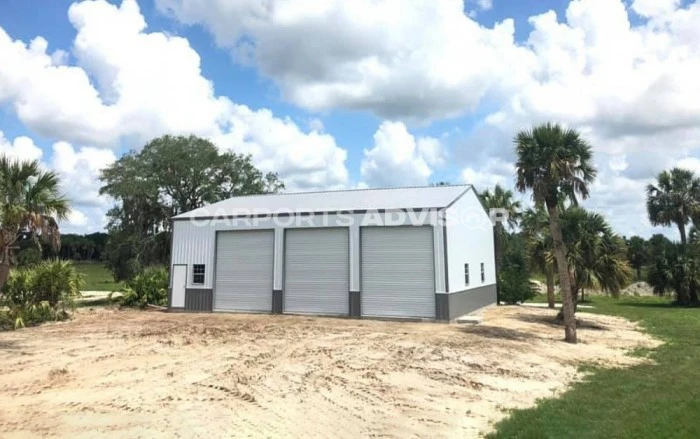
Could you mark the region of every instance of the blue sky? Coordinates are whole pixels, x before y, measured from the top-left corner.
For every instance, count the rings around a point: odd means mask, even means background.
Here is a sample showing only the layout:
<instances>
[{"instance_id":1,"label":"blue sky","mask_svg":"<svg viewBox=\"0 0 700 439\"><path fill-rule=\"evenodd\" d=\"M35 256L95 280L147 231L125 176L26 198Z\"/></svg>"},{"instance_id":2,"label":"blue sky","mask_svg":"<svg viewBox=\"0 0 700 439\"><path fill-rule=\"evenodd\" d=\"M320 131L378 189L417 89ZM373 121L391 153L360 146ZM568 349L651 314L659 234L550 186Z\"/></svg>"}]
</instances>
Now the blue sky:
<instances>
[{"instance_id":1,"label":"blue sky","mask_svg":"<svg viewBox=\"0 0 700 439\"><path fill-rule=\"evenodd\" d=\"M643 212L643 188L663 168L679 164L700 169L693 137L699 128L687 120L700 115L697 105L688 102L700 52L692 24L700 14L697 2L670 0L551 0L535 2L508 0L451 0L404 2L331 2L317 11L301 1L274 2L271 10L256 9L255 2L239 2L237 7L224 0L105 0L79 4L66 0L6 0L0 3L0 27L9 38L0 42L0 55L12 60L0 67L0 124L2 152L38 159L65 174L68 195L75 199L76 213L67 226L72 231L100 230L109 201L97 195L99 169L151 137L167 133L192 132L210 137L224 149L250 153L262 169L278 171L292 190L349 187L420 185L443 180L486 188L498 182L512 187L512 138L516 131L545 120L556 120L580 128L594 145L601 173L589 206L607 214L620 233L654 233ZM138 64L153 60L143 71L169 72L175 85L168 89L155 75L139 74ZM49 46L28 47L35 37L42 37ZM667 108L661 121L649 115Z\"/></svg>"}]
</instances>

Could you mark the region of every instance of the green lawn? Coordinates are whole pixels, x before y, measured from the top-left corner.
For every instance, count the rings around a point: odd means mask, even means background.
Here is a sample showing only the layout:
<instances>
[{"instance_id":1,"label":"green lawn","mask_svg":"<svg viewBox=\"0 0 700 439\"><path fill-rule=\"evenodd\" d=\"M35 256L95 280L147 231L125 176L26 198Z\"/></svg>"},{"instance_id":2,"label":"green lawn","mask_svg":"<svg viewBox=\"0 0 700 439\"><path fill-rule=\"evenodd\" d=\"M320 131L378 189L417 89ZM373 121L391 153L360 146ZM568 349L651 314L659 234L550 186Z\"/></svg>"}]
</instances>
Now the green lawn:
<instances>
[{"instance_id":1,"label":"green lawn","mask_svg":"<svg viewBox=\"0 0 700 439\"><path fill-rule=\"evenodd\" d=\"M532 409L514 411L511 416L496 426L496 432L488 437L495 438L700 438L700 309L682 309L671 306L668 300L656 298L643 298L627 297L617 300L605 297L591 297L592 304L597 308L585 311L620 316L639 322L649 333L668 342L651 352L643 353L653 360L654 364L640 365L628 369L616 370L596 368L586 381L578 384L559 398L544 400Z\"/></svg>"},{"instance_id":2,"label":"green lawn","mask_svg":"<svg viewBox=\"0 0 700 439\"><path fill-rule=\"evenodd\" d=\"M85 291L120 291L123 287L122 283L114 281L111 272L101 263L75 262L77 272L84 274L84 285L82 289Z\"/></svg>"}]
</instances>

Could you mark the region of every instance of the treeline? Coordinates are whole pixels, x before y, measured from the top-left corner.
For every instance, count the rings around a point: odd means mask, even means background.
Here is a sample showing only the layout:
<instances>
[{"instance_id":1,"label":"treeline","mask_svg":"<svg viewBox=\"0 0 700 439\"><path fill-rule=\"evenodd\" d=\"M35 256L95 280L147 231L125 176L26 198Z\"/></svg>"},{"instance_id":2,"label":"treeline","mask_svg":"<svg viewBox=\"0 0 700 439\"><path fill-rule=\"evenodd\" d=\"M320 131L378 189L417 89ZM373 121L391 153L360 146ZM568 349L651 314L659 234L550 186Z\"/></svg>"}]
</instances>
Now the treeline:
<instances>
[{"instance_id":1,"label":"treeline","mask_svg":"<svg viewBox=\"0 0 700 439\"><path fill-rule=\"evenodd\" d=\"M50 245L33 240L30 236L21 236L17 243L18 250L15 255L16 259L16 266L23 267L34 265L43 260L54 259L94 262L104 261L105 251L109 237L107 233L99 232L85 235L69 234L63 234L60 238L61 244L59 249L55 249Z\"/></svg>"}]
</instances>

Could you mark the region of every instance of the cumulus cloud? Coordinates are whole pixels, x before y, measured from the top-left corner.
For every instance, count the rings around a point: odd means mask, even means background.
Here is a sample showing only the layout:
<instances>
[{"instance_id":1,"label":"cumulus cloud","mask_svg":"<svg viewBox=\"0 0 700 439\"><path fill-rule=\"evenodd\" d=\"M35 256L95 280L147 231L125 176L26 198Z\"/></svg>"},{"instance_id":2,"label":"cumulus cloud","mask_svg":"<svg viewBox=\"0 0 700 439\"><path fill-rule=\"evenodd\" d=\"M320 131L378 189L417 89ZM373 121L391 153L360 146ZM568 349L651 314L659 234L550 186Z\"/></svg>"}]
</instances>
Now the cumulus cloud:
<instances>
[{"instance_id":1,"label":"cumulus cloud","mask_svg":"<svg viewBox=\"0 0 700 439\"><path fill-rule=\"evenodd\" d=\"M361 174L363 181L371 186L378 186L382 187L408 185L426 185L432 173L431 165L443 164L445 152L439 140L431 137L421 137L417 138L410 134L403 123L384 121L374 135L374 146L370 149L364 149L364 156L361 166Z\"/></svg>"},{"instance_id":2,"label":"cumulus cloud","mask_svg":"<svg viewBox=\"0 0 700 439\"><path fill-rule=\"evenodd\" d=\"M65 66L65 56L47 53L48 43L43 37L36 37L27 45L13 39L0 28L0 99L13 105L20 120L31 129L41 134L73 142L105 145L118 145L117 141L123 136L134 136L141 142L164 132L194 133L204 135L216 134L218 128L217 123L223 116L229 103L228 99L214 97L212 84L201 75L198 56L185 39L158 33L143 33L146 24L134 0L125 0L120 7L103 2L84 2L72 4L68 12L69 19L77 31L73 51L79 65ZM90 76L96 78L96 84L91 83Z\"/></svg>"},{"instance_id":3,"label":"cumulus cloud","mask_svg":"<svg viewBox=\"0 0 700 439\"><path fill-rule=\"evenodd\" d=\"M50 166L61 178L64 190L73 205L87 207L99 207L106 208L109 204L109 200L105 197L99 195L99 189L101 185L99 178L100 171L115 162L117 158L114 152L110 150L91 147L84 147L77 149L67 142L58 142L53 145L53 152Z\"/></svg>"},{"instance_id":4,"label":"cumulus cloud","mask_svg":"<svg viewBox=\"0 0 700 439\"><path fill-rule=\"evenodd\" d=\"M462 170L460 177L462 183L470 184L480 191L490 189L496 185L500 185L506 189L512 190L513 186L515 171L515 167L512 163L498 159L490 159L485 163L479 167L469 166Z\"/></svg>"},{"instance_id":5,"label":"cumulus cloud","mask_svg":"<svg viewBox=\"0 0 700 439\"><path fill-rule=\"evenodd\" d=\"M514 24L509 18L489 29L480 25L466 14L463 0L418 0L409 2L390 0L263 2L231 2L227 0L155 0L158 7L185 23L203 25L211 32L219 45L229 48L238 62L255 64L262 73L276 82L287 99L300 106L314 110L338 108L370 110L386 119L434 119L461 114L476 106L489 88L498 82L517 83L529 52L513 44ZM490 7L490 1L478 0L475 4L484 10Z\"/></svg>"},{"instance_id":6,"label":"cumulus cloud","mask_svg":"<svg viewBox=\"0 0 700 439\"><path fill-rule=\"evenodd\" d=\"M186 39L159 32L146 32L146 22L135 0L124 0L119 7L102 1L73 3L67 15L77 32L72 49L75 65L65 65L69 57L61 50L49 53L47 40L38 36L28 44L13 39L0 27L0 101L13 107L20 121L37 133L76 145L118 149L125 143L135 146L162 134L195 134L224 141L222 148L253 153L256 164L266 170L275 170L294 187L325 187L347 183L346 151L338 146L330 135L320 135L315 128L306 133L288 119L279 119L266 109L254 110L235 104L229 98L215 95L212 83L202 75L199 56ZM81 150L83 154L97 155L97 148ZM103 162L108 153L100 153L99 163Z\"/></svg>"},{"instance_id":7,"label":"cumulus cloud","mask_svg":"<svg viewBox=\"0 0 700 439\"><path fill-rule=\"evenodd\" d=\"M39 160L43 157L43 152L40 148L36 146L31 138L24 136L20 136L11 141L5 137L4 133L0 130L0 154L10 157L17 160L26 161Z\"/></svg>"},{"instance_id":8,"label":"cumulus cloud","mask_svg":"<svg viewBox=\"0 0 700 439\"><path fill-rule=\"evenodd\" d=\"M243 105L235 105L228 121L230 128L226 133L213 139L223 150L231 150L252 155L254 161L263 170L277 172L283 177L288 189L316 189L344 187L348 181L348 173L344 163L348 153L337 146L333 136L314 130L305 134L292 120L276 118L268 109L255 111Z\"/></svg>"}]
</instances>

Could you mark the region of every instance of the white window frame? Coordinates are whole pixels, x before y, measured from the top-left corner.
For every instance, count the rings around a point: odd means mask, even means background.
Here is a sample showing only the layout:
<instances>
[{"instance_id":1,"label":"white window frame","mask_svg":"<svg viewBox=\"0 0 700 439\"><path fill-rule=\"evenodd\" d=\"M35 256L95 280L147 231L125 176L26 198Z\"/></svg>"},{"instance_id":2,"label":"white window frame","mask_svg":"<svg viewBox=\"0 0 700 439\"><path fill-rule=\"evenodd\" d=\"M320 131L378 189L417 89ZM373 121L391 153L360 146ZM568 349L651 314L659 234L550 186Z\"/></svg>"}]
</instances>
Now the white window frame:
<instances>
[{"instance_id":1,"label":"white window frame","mask_svg":"<svg viewBox=\"0 0 700 439\"><path fill-rule=\"evenodd\" d=\"M192 279L192 284L195 285L204 285L206 280L206 265L204 264L193 264L192 269L193 276ZM199 267L201 267L202 272L198 274L197 269ZM197 276L201 276L201 282L197 282Z\"/></svg>"}]
</instances>

